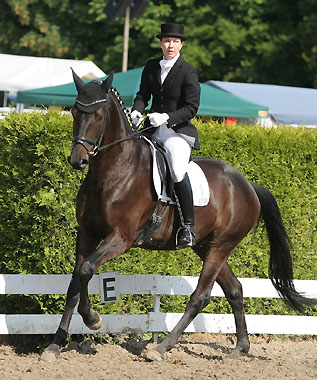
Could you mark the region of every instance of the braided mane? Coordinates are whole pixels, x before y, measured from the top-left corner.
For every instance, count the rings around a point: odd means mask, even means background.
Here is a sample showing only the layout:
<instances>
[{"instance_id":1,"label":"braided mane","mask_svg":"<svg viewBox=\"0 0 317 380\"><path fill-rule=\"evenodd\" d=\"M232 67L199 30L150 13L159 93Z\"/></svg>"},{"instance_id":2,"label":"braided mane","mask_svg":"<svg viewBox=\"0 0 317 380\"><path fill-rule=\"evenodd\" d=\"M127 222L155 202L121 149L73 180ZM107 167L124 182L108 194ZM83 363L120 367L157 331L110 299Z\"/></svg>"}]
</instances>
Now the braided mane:
<instances>
[{"instance_id":1,"label":"braided mane","mask_svg":"<svg viewBox=\"0 0 317 380\"><path fill-rule=\"evenodd\" d=\"M110 91L114 94L122 110L126 117L132 131L133 132L137 131L132 122L130 109L125 106L120 94L119 93L116 88L112 87L108 90Z\"/></svg>"}]
</instances>

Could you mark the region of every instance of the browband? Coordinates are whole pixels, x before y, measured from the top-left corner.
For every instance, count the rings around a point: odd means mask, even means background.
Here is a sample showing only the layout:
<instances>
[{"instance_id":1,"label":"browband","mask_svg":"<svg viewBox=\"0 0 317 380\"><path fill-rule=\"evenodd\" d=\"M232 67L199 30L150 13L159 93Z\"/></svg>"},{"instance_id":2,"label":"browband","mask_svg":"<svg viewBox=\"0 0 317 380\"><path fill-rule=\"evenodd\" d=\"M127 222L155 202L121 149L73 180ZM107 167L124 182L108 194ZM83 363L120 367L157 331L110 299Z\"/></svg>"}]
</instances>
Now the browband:
<instances>
[{"instance_id":1,"label":"browband","mask_svg":"<svg viewBox=\"0 0 317 380\"><path fill-rule=\"evenodd\" d=\"M91 103L83 103L79 101L76 98L75 102L81 105L86 107L89 106L100 103L108 101L106 100L108 99L103 99L97 100Z\"/></svg>"}]
</instances>

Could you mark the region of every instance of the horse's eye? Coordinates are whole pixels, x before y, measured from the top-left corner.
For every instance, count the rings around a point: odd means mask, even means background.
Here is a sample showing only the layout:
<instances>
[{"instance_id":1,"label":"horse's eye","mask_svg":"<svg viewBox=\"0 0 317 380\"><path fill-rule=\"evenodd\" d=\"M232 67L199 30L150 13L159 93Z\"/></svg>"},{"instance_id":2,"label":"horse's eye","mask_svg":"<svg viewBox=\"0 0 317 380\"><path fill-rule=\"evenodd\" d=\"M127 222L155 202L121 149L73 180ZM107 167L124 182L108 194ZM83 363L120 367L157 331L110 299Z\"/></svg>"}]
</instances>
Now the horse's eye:
<instances>
[{"instance_id":1,"label":"horse's eye","mask_svg":"<svg viewBox=\"0 0 317 380\"><path fill-rule=\"evenodd\" d=\"M103 116L99 116L98 119L98 121L102 121L103 120Z\"/></svg>"}]
</instances>

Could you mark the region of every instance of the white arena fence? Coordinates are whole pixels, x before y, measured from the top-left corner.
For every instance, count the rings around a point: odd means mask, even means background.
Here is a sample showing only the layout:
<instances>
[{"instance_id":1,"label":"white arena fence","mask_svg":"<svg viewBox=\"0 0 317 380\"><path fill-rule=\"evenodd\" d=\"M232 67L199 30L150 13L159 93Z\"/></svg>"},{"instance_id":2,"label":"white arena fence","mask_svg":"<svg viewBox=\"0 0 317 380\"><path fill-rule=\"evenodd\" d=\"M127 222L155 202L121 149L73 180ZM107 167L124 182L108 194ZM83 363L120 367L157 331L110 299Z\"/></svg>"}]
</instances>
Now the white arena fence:
<instances>
[{"instance_id":1,"label":"white arena fence","mask_svg":"<svg viewBox=\"0 0 317 380\"><path fill-rule=\"evenodd\" d=\"M43 109L34 107L32 108L24 108L24 105L22 104L17 104L17 107L0 107L0 119L4 119L13 112L22 113L42 113L46 114L47 113L47 109L45 108ZM61 114L70 114L70 112L68 111L63 110L62 109Z\"/></svg>"},{"instance_id":2,"label":"white arena fence","mask_svg":"<svg viewBox=\"0 0 317 380\"><path fill-rule=\"evenodd\" d=\"M100 294L102 302L113 302L120 299L120 294L153 295L154 299L154 311L147 314L102 315L103 325L99 330L91 331L84 324L80 315L75 311L70 325L69 334L107 333L123 333L170 332L182 315L181 313L160 313L160 295L190 295L197 285L198 277L179 276L143 275L121 275L117 272L95 274L89 284L89 294ZM249 334L274 334L317 335L317 316L283 315L255 315L247 314L246 317ZM25 275L4 274L0 276L0 294L66 294L71 277L70 275ZM0 334L55 334L62 315L18 314L1 314L0 319ZM200 313L184 332L235 333L235 326L233 314L212 314ZM240 281L243 287L244 297L261 298L280 298L269 279L261 279L241 278ZM299 292L311 297L317 297L317 281L307 280L294 280L295 287ZM225 297L221 289L216 283L211 294L215 297Z\"/></svg>"}]
</instances>

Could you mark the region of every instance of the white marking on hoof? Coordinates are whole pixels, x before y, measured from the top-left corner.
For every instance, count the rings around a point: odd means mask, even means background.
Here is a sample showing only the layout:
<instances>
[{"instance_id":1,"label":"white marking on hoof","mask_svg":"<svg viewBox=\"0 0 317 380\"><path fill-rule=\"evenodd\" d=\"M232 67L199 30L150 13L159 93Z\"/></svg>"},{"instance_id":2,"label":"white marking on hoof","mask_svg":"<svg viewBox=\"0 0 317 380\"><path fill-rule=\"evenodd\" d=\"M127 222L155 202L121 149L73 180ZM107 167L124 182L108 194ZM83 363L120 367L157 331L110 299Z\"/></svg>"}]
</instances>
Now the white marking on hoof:
<instances>
[{"instance_id":1,"label":"white marking on hoof","mask_svg":"<svg viewBox=\"0 0 317 380\"><path fill-rule=\"evenodd\" d=\"M97 330L101 328L102 324L102 318L99 314L99 321L96 323L92 325L88 326L87 327L92 330Z\"/></svg>"},{"instance_id":2,"label":"white marking on hoof","mask_svg":"<svg viewBox=\"0 0 317 380\"><path fill-rule=\"evenodd\" d=\"M142 357L149 361L163 361L164 359L161 355L155 348L158 345L153 343L148 345L147 346L143 351L142 353Z\"/></svg>"},{"instance_id":3,"label":"white marking on hoof","mask_svg":"<svg viewBox=\"0 0 317 380\"><path fill-rule=\"evenodd\" d=\"M53 352L49 350L45 350L39 358L40 361L48 362L50 363L56 361L58 355Z\"/></svg>"}]
</instances>

